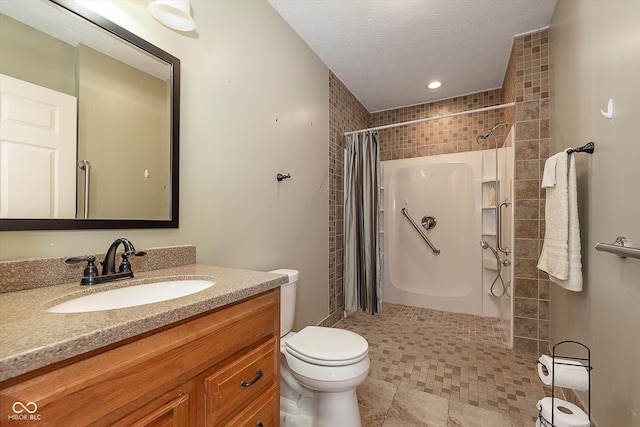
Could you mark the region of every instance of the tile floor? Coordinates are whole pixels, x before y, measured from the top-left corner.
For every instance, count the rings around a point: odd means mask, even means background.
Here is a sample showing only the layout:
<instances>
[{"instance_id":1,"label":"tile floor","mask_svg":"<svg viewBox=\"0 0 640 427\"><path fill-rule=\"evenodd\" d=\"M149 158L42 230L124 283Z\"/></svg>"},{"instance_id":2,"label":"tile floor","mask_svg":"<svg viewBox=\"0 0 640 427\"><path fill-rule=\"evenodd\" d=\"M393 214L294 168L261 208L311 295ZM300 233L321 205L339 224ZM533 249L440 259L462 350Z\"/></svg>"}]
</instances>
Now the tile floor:
<instances>
[{"instance_id":1,"label":"tile floor","mask_svg":"<svg viewBox=\"0 0 640 427\"><path fill-rule=\"evenodd\" d=\"M551 391L538 378L535 358L515 354L507 347L505 335L498 319L391 304L383 305L383 313L373 316L360 311L334 325L358 333L368 340L371 366L368 378L357 390L363 427L427 426L442 427L458 426L469 427L533 427L537 416L536 402Z\"/></svg>"}]
</instances>

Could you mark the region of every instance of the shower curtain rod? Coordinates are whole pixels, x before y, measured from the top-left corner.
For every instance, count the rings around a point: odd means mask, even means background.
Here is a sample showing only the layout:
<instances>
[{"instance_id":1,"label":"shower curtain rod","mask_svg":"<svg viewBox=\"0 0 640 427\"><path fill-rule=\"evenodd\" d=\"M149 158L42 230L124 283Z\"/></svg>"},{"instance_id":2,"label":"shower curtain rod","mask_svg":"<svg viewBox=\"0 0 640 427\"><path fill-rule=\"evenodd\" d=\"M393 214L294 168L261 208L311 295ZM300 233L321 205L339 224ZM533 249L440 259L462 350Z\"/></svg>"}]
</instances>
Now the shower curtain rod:
<instances>
[{"instance_id":1,"label":"shower curtain rod","mask_svg":"<svg viewBox=\"0 0 640 427\"><path fill-rule=\"evenodd\" d=\"M511 102L509 103L476 109L453 113L448 114L439 116L420 119L405 122L386 125L369 128L355 131L345 132L343 136L359 133L361 132L374 131L386 129L429 121L452 117L465 114L469 114L487 111L504 108L512 106L515 106L515 102Z\"/></svg>"}]
</instances>

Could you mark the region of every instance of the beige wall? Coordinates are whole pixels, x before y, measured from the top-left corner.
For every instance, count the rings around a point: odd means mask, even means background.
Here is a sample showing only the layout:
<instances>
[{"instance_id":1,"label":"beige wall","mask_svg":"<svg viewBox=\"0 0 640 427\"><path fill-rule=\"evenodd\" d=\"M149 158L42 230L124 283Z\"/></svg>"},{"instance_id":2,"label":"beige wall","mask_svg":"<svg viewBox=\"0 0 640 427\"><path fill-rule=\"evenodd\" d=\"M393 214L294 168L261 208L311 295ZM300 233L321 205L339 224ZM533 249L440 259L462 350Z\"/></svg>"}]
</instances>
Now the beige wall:
<instances>
[{"instance_id":1,"label":"beige wall","mask_svg":"<svg viewBox=\"0 0 640 427\"><path fill-rule=\"evenodd\" d=\"M91 2L94 7L105 7L100 13L182 60L180 228L176 230L133 230L34 232L3 232L0 236L0 260L57 255L73 255L106 250L109 243L119 236L129 237L138 248L189 243L197 245L198 263L265 270L280 268L298 268L302 274L295 328L322 321L328 314L328 89L329 71L266 1L223 1L191 0L192 10L198 26L194 33L183 34L161 26L148 14L145 2ZM292 179L278 183L275 178L278 172L291 173Z\"/></svg>"},{"instance_id":2,"label":"beige wall","mask_svg":"<svg viewBox=\"0 0 640 427\"><path fill-rule=\"evenodd\" d=\"M91 161L89 218L104 219L138 219L161 220L170 219L170 119L169 115L170 103L167 94L169 83L82 44L78 48L78 159ZM78 217L82 219L84 212L84 173L78 173ZM145 170L150 172L145 178Z\"/></svg>"},{"instance_id":3,"label":"beige wall","mask_svg":"<svg viewBox=\"0 0 640 427\"><path fill-rule=\"evenodd\" d=\"M76 50L71 46L57 39L4 15L0 15L0 50L1 54L0 67L0 73L71 95L76 96ZM34 55L26 55L25 52L34 52Z\"/></svg>"},{"instance_id":4,"label":"beige wall","mask_svg":"<svg viewBox=\"0 0 640 427\"><path fill-rule=\"evenodd\" d=\"M594 370L592 376L592 411L594 419L602 426L640 426L640 259L621 259L593 248L596 242L612 242L619 235L624 235L640 247L640 200L638 186L640 179L640 151L638 118L640 114L640 87L637 80L640 75L640 1L584 1L560 0L550 26L551 114L551 151L556 152L565 148L595 141L596 150L593 155L577 154L584 290L577 294L551 285L550 343L568 339L580 341L591 347ZM600 109L605 109L609 97L614 101L615 115L611 122L600 115ZM580 397L586 402L586 394Z\"/></svg>"}]
</instances>

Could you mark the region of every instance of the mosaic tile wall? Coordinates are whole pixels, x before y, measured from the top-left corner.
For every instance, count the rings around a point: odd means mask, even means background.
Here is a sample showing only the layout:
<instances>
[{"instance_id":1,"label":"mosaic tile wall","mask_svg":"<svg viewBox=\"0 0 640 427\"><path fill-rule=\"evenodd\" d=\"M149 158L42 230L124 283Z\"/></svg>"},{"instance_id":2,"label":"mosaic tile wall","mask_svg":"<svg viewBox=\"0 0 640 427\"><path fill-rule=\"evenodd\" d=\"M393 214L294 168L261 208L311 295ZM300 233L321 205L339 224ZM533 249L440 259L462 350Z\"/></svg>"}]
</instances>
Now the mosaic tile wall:
<instances>
[{"instance_id":1,"label":"mosaic tile wall","mask_svg":"<svg viewBox=\"0 0 640 427\"><path fill-rule=\"evenodd\" d=\"M496 143L491 139L481 146L475 142L477 135L484 134L495 125L504 121L504 113L502 109L467 114L379 131L380 137L380 160L389 160L418 157L494 148ZM503 104L502 89L488 91L429 103L383 111L371 114L370 126L374 127L431 117L435 117L463 111Z\"/></svg>"},{"instance_id":2,"label":"mosaic tile wall","mask_svg":"<svg viewBox=\"0 0 640 427\"><path fill-rule=\"evenodd\" d=\"M531 355L547 352L549 337L549 277L535 267L541 250L544 233L544 211L545 191L540 188L541 172L549 155L549 96L548 57L548 31L545 30L515 39L508 71L508 79L505 77L505 93L514 94L516 103L515 120L516 125L515 174L515 240L514 327L514 351Z\"/></svg>"},{"instance_id":3,"label":"mosaic tile wall","mask_svg":"<svg viewBox=\"0 0 640 427\"><path fill-rule=\"evenodd\" d=\"M343 185L343 169L344 145L343 132L367 128L369 123L369 113L334 74L330 71L329 80L329 313L329 317L323 321L322 326L330 326L334 324L342 317L343 307L343 278L342 274L343 258Z\"/></svg>"}]
</instances>

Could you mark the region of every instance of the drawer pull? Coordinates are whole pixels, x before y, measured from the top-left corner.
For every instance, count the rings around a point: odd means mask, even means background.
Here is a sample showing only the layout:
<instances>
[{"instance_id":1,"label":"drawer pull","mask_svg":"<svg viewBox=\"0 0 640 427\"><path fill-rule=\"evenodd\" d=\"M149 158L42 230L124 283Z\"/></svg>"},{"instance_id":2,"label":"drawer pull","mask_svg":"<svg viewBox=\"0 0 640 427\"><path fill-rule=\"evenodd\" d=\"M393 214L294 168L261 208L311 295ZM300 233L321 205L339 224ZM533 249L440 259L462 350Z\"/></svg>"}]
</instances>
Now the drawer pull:
<instances>
[{"instance_id":1,"label":"drawer pull","mask_svg":"<svg viewBox=\"0 0 640 427\"><path fill-rule=\"evenodd\" d=\"M258 422L256 424L257 427L264 427L264 425L261 420L258 420Z\"/></svg>"},{"instance_id":2,"label":"drawer pull","mask_svg":"<svg viewBox=\"0 0 640 427\"><path fill-rule=\"evenodd\" d=\"M252 380L249 382L242 381L241 384L242 387L248 387L250 386L259 380L263 375L263 374L262 370L258 369L256 372L256 377Z\"/></svg>"}]
</instances>

